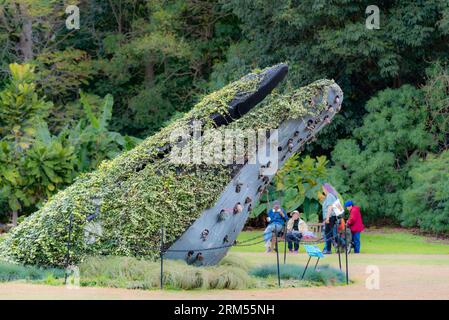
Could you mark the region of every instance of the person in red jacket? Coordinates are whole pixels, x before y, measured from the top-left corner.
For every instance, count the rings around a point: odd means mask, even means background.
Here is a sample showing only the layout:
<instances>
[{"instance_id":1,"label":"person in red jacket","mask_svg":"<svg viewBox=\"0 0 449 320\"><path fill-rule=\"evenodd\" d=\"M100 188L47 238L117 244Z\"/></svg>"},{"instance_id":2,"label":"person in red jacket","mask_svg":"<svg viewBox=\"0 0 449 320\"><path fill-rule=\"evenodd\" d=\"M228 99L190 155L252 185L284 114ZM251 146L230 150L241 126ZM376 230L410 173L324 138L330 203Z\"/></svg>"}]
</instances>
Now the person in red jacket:
<instances>
[{"instance_id":1,"label":"person in red jacket","mask_svg":"<svg viewBox=\"0 0 449 320\"><path fill-rule=\"evenodd\" d=\"M350 214L349 220L347 222L352 234L352 240L354 247L354 253L360 253L360 245L361 247L360 236L361 232L364 230L364 227L360 211L360 207L354 205L353 201L349 200L350 201L346 201L345 206L348 210Z\"/></svg>"}]
</instances>

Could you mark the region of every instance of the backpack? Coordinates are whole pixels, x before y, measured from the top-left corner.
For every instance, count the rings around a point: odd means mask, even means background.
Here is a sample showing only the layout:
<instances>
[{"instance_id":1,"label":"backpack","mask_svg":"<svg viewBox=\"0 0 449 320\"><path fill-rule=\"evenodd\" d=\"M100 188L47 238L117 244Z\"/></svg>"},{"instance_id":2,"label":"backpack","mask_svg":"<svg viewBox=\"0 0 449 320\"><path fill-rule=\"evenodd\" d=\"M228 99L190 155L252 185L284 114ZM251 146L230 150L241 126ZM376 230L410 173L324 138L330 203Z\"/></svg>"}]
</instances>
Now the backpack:
<instances>
[{"instance_id":1,"label":"backpack","mask_svg":"<svg viewBox=\"0 0 449 320\"><path fill-rule=\"evenodd\" d=\"M333 214L337 217L341 216L344 212L344 209L342 205L341 204L339 199L338 199L330 206L332 206L332 210Z\"/></svg>"}]
</instances>

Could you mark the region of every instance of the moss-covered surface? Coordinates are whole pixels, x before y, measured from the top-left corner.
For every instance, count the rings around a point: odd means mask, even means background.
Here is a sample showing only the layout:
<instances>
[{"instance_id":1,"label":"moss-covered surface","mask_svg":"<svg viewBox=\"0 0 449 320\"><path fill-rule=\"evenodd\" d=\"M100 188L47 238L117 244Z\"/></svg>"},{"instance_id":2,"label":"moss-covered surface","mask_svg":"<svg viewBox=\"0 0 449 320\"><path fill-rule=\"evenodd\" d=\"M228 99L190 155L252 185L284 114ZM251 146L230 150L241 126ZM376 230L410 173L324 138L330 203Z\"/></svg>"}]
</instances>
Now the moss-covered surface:
<instances>
[{"instance_id":1,"label":"moss-covered surface","mask_svg":"<svg viewBox=\"0 0 449 320\"><path fill-rule=\"evenodd\" d=\"M231 180L231 167L222 165L187 164L175 165L160 151L170 143L170 136L174 130L180 129L191 130L192 119L201 121L204 129L213 128L214 124L210 117L214 113L226 114L228 104L238 93L254 91L260 80L260 70L244 80L237 81L207 96L182 118L172 123L155 134L146 139L134 149L119 156L113 160L103 162L95 172L81 176L74 184L56 195L41 209L29 217L17 227L9 233L5 240L0 243L0 258L30 264L62 266L64 261L70 216L73 216L72 246L71 251L72 262L77 262L86 255L99 254L156 257L157 253L155 249L160 243L160 225L164 224L166 232L166 243L170 244L178 238L206 208L212 206L224 188ZM327 97L327 91L334 82L329 80L321 80L285 95L273 93L265 101L241 118L226 126L221 126L217 130L222 131L228 128L239 129L274 129L287 119L302 117L308 113L319 112L326 107L326 99L311 102L313 96ZM86 217L96 212L95 198L100 199L100 216L95 219L101 221L103 234L94 244L88 245L84 240L84 228L86 224Z\"/></svg>"}]
</instances>

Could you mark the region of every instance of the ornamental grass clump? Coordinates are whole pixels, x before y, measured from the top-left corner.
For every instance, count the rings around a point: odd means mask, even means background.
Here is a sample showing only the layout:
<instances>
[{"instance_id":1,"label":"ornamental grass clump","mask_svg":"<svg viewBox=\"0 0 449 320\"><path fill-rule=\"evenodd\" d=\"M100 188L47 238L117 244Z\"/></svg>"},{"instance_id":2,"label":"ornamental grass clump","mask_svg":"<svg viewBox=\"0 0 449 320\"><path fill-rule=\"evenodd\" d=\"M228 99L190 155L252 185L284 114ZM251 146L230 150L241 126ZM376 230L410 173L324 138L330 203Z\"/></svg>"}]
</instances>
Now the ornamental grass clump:
<instances>
[{"instance_id":1,"label":"ornamental grass clump","mask_svg":"<svg viewBox=\"0 0 449 320\"><path fill-rule=\"evenodd\" d=\"M326 285L337 285L345 283L345 274L338 269L326 265L324 266L319 266L315 271L312 267L307 269L306 273L303 280L317 286ZM282 264L280 267L280 275L281 279L290 280L300 280L304 271L304 266L289 264ZM269 264L257 267L250 270L250 275L261 278L277 277L277 264Z\"/></svg>"},{"instance_id":2,"label":"ornamental grass clump","mask_svg":"<svg viewBox=\"0 0 449 320\"><path fill-rule=\"evenodd\" d=\"M56 278L64 278L64 270L53 268L42 268L34 266L24 266L22 265L9 263L4 261L0 261L0 282L14 281L19 280L43 280L49 277Z\"/></svg>"},{"instance_id":3,"label":"ornamental grass clump","mask_svg":"<svg viewBox=\"0 0 449 320\"><path fill-rule=\"evenodd\" d=\"M80 282L82 286L97 286L116 287L138 289L156 289L160 287L160 264L157 262L148 261L130 257L118 257L108 256L106 257L88 257L80 266ZM182 261L170 260L164 261L164 271L163 276L165 288L174 289L190 290L197 289L243 289L252 287L255 284L245 269L240 267L245 264L241 262L235 264L230 260L223 264L207 267L197 267L189 265Z\"/></svg>"}]
</instances>

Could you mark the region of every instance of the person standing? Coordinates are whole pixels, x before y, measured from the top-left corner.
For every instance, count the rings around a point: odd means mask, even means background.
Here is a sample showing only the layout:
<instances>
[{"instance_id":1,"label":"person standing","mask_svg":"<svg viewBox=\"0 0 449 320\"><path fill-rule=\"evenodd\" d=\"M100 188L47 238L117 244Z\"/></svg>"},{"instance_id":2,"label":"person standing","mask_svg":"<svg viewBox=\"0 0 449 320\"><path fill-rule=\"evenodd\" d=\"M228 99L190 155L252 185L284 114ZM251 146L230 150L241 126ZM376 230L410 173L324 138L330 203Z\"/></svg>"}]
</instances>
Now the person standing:
<instances>
[{"instance_id":1,"label":"person standing","mask_svg":"<svg viewBox=\"0 0 449 320\"><path fill-rule=\"evenodd\" d=\"M350 214L347 224L351 231L352 236L352 240L354 247L354 253L360 253L360 249L361 245L360 237L361 233L364 229L364 227L359 206L354 205L353 201L350 200L345 202L345 206L348 210Z\"/></svg>"},{"instance_id":2,"label":"person standing","mask_svg":"<svg viewBox=\"0 0 449 320\"><path fill-rule=\"evenodd\" d=\"M273 232L278 233L282 230L287 219L287 215L285 209L281 208L280 201L277 200L273 202L273 208L269 210L267 219L268 225L264 232L264 237L266 252L272 252L272 245L271 241Z\"/></svg>"},{"instance_id":3,"label":"person standing","mask_svg":"<svg viewBox=\"0 0 449 320\"><path fill-rule=\"evenodd\" d=\"M334 188L328 183L324 183L322 187L323 191L325 195L325 198L322 205L322 211L324 226L324 234L325 246L322 254L332 254L332 240L334 236L334 227L336 220L336 218L333 212L333 204L338 200L337 194Z\"/></svg>"}]
</instances>

